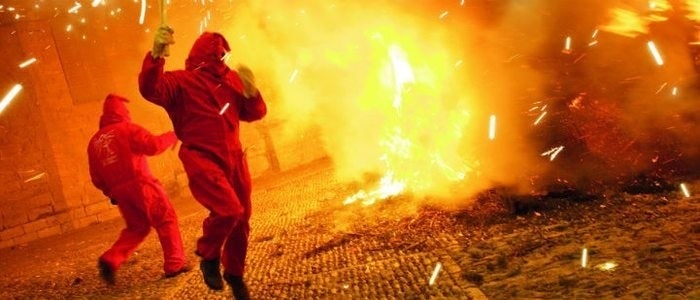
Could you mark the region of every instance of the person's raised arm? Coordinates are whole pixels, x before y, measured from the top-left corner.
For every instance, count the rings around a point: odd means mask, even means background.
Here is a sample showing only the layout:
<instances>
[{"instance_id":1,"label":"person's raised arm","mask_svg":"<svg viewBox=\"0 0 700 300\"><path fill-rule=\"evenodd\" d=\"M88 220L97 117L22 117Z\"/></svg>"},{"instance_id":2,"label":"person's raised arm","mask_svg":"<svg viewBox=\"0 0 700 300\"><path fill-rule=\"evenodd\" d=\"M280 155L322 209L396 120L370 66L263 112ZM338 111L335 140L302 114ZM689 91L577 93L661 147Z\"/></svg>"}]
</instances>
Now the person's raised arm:
<instances>
[{"instance_id":1,"label":"person's raised arm","mask_svg":"<svg viewBox=\"0 0 700 300\"><path fill-rule=\"evenodd\" d=\"M165 50L167 45L174 44L173 33L173 29L163 26L157 30L152 51L146 54L143 61L141 71L139 75L139 90L142 96L149 101L161 106L165 107L169 105L170 101L175 95L177 88L175 82L164 73L165 55Z\"/></svg>"},{"instance_id":2,"label":"person's raised arm","mask_svg":"<svg viewBox=\"0 0 700 300\"><path fill-rule=\"evenodd\" d=\"M173 131L169 131L160 135L154 135L147 130L133 123L130 132L130 142L132 151L136 153L151 156L159 154L176 143L177 138Z\"/></svg>"},{"instance_id":3,"label":"person's raised arm","mask_svg":"<svg viewBox=\"0 0 700 300\"><path fill-rule=\"evenodd\" d=\"M266 103L264 101L255 84L255 79L251 70L247 67L242 65L237 68L237 73L243 84L243 95L245 99L242 104L240 109L239 116L240 120L250 122L261 119L266 115L267 111Z\"/></svg>"}]
</instances>

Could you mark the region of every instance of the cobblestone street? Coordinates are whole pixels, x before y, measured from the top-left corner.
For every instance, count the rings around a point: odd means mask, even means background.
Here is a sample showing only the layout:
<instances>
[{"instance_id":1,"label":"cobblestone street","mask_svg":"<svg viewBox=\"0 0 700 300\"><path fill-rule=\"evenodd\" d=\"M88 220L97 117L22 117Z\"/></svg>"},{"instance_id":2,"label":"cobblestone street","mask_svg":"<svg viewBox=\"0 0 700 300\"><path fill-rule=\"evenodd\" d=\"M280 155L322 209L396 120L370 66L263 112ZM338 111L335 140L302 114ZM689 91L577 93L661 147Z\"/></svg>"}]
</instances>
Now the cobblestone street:
<instances>
[{"instance_id":1,"label":"cobblestone street","mask_svg":"<svg viewBox=\"0 0 700 300\"><path fill-rule=\"evenodd\" d=\"M643 298L700 299L700 198L683 198L680 194L607 197L583 201L559 201L552 205L518 214L476 208L451 212L426 206L409 215L398 198L369 207L342 205L343 199L354 191L334 180L331 167L324 162L259 183L255 186L251 238L246 279L255 299L391 299L398 298L419 299L608 298L626 297ZM230 299L230 290L216 292L208 290L202 281L193 249L205 212L192 199L176 199L176 206L192 271L171 279L163 279L161 251L154 231L118 273L116 286L106 286L98 278L96 258L113 242L121 227L121 221L101 223L72 233L33 242L23 246L0 251L0 299L52 298L109 299ZM582 248L587 248L587 267L581 267Z\"/></svg>"}]
</instances>

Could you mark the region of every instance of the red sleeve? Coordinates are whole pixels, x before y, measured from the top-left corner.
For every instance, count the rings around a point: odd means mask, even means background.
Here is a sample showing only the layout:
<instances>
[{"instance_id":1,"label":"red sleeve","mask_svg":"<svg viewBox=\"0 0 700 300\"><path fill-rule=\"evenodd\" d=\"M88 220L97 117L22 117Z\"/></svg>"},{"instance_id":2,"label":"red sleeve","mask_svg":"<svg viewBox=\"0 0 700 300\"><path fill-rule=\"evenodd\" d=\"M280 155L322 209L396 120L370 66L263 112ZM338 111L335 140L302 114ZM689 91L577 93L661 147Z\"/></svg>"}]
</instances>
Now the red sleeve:
<instances>
[{"instance_id":1,"label":"red sleeve","mask_svg":"<svg viewBox=\"0 0 700 300\"><path fill-rule=\"evenodd\" d=\"M137 125L132 124L130 132L130 140L131 148L134 153L147 155L151 156L156 155L161 153L176 142L177 138L172 131L167 132L157 136L153 135L147 130Z\"/></svg>"},{"instance_id":2,"label":"red sleeve","mask_svg":"<svg viewBox=\"0 0 700 300\"><path fill-rule=\"evenodd\" d=\"M165 107L170 106L170 101L174 98L176 90L176 85L164 72L165 58L153 58L149 51L143 61L142 68L139 77L139 90L142 96L149 101L160 106Z\"/></svg>"},{"instance_id":3,"label":"red sleeve","mask_svg":"<svg viewBox=\"0 0 700 300\"><path fill-rule=\"evenodd\" d=\"M239 115L240 120L250 122L261 119L266 115L267 111L266 103L264 101L259 91L256 96L252 98L246 99L242 101L241 109Z\"/></svg>"}]
</instances>

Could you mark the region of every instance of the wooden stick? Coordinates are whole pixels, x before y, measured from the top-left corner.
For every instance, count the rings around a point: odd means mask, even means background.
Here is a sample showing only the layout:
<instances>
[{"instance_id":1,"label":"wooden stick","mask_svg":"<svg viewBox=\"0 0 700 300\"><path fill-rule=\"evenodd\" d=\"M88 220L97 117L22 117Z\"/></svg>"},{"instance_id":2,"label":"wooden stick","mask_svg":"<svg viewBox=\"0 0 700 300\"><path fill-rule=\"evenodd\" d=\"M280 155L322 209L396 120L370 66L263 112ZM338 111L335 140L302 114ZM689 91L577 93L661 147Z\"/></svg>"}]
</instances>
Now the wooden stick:
<instances>
[{"instance_id":1,"label":"wooden stick","mask_svg":"<svg viewBox=\"0 0 700 300\"><path fill-rule=\"evenodd\" d=\"M166 26L167 26L166 4L165 1L167 0L159 0L160 16L160 23L161 27ZM169 49L169 45L165 44L163 51L163 55L167 58L170 54Z\"/></svg>"}]
</instances>

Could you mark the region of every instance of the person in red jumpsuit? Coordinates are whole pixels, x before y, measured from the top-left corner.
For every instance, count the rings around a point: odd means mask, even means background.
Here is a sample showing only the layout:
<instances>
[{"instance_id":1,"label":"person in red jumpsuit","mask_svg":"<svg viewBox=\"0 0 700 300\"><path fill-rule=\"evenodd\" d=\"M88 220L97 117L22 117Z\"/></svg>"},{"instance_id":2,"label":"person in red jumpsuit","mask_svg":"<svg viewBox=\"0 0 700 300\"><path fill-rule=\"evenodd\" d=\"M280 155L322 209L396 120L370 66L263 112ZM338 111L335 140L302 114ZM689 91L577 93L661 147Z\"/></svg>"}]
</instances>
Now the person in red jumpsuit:
<instances>
[{"instance_id":1,"label":"person in red jumpsuit","mask_svg":"<svg viewBox=\"0 0 700 300\"><path fill-rule=\"evenodd\" d=\"M194 43L186 60L185 69L164 72L165 57L165 47L173 43L172 30L168 27L160 27L156 33L153 50L145 56L139 76L139 89L144 98L164 108L169 115L176 133L182 143L179 154L189 181L189 187L195 199L210 212L203 222L203 232L196 245L196 254L201 257L200 267L205 283L210 289L223 290L223 282L219 264L223 265L223 278L230 286L236 299L246 299L250 296L243 278L249 233L249 220L251 216L251 182L246 157L239 139L240 121L251 122L263 118L267 111L266 104L255 85L252 72L247 67L239 67L237 71L229 68L224 61L225 55L231 50L227 41L220 33L206 32L200 35Z\"/></svg>"},{"instance_id":2,"label":"person in red jumpsuit","mask_svg":"<svg viewBox=\"0 0 700 300\"><path fill-rule=\"evenodd\" d=\"M129 100L111 93L105 99L99 125L100 129L91 138L88 145L89 170L93 184L109 198L112 204L116 204L126 224L117 241L97 260L102 278L109 284L115 284L115 272L145 238L149 234L151 226L156 229L163 251L165 277L173 277L190 269L185 260L181 235L176 214L160 182L152 175L147 163L146 157L161 153L176 142L176 136L172 131L156 136L137 124L131 122L130 114L125 104Z\"/></svg>"}]
</instances>

